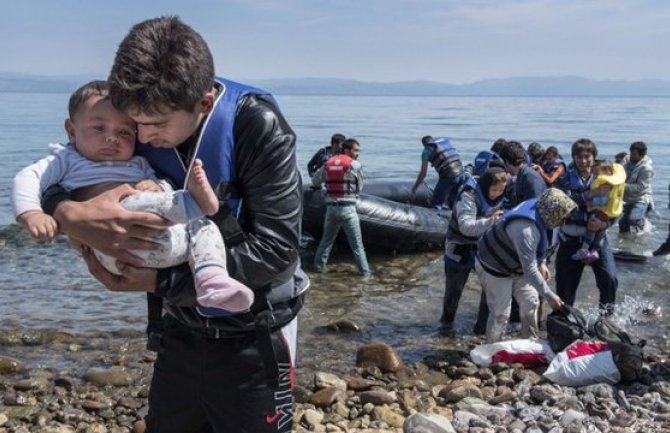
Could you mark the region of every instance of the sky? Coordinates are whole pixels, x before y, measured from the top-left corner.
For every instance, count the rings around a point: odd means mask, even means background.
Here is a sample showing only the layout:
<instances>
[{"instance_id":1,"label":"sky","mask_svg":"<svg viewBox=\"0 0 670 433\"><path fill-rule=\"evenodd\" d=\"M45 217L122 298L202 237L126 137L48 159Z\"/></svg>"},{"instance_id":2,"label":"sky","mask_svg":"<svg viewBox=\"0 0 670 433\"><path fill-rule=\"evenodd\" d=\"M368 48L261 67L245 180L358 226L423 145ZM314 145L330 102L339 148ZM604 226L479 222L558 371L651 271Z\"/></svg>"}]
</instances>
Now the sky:
<instances>
[{"instance_id":1,"label":"sky","mask_svg":"<svg viewBox=\"0 0 670 433\"><path fill-rule=\"evenodd\" d=\"M237 80L314 77L386 82L426 80L457 84L471 83L481 79L532 76L578 76L599 80L670 79L670 1L661 0L153 0L4 0L0 19L0 71L44 75L81 75L106 77L118 44L133 24L159 15L177 15L203 35L214 56L217 74Z\"/></svg>"}]
</instances>

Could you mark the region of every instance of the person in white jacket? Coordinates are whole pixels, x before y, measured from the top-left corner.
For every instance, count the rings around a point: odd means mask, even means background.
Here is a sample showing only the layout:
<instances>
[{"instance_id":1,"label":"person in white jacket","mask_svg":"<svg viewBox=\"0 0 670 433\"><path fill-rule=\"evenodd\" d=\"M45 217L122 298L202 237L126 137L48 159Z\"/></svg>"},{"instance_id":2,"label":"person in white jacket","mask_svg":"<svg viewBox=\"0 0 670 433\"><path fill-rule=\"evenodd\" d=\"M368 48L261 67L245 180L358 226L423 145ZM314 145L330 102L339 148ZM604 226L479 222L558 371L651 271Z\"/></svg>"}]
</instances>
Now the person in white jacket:
<instances>
[{"instance_id":1,"label":"person in white jacket","mask_svg":"<svg viewBox=\"0 0 670 433\"><path fill-rule=\"evenodd\" d=\"M645 224L646 215L653 207L652 187L653 171L652 161L647 155L647 146L643 141L638 141L631 144L629 160L624 166L627 176L624 195L624 207L622 215L619 221L619 233L629 233L633 228L636 232L643 229Z\"/></svg>"}]
</instances>

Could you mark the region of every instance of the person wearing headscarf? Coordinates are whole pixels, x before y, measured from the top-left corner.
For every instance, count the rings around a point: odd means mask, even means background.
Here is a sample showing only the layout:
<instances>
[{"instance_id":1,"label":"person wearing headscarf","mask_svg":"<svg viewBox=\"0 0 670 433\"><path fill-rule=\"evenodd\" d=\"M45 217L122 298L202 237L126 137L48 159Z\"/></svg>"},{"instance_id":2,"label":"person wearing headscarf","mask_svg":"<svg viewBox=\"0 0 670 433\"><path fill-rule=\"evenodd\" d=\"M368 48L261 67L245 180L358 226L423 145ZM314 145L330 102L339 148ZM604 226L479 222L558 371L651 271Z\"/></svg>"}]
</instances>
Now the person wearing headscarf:
<instances>
[{"instance_id":1,"label":"person wearing headscarf","mask_svg":"<svg viewBox=\"0 0 670 433\"><path fill-rule=\"evenodd\" d=\"M505 214L478 240L475 269L487 298L489 317L487 322L486 337L488 343L498 342L502 339L510 315L512 297L518 302L521 322L521 338L538 337L537 313L540 303L540 296L544 297L552 309L557 310L563 305L563 300L547 285L551 275L545 261L548 250L547 230L559 227L578 206L565 193L555 188L548 188L540 197L527 200Z\"/></svg>"}]
</instances>

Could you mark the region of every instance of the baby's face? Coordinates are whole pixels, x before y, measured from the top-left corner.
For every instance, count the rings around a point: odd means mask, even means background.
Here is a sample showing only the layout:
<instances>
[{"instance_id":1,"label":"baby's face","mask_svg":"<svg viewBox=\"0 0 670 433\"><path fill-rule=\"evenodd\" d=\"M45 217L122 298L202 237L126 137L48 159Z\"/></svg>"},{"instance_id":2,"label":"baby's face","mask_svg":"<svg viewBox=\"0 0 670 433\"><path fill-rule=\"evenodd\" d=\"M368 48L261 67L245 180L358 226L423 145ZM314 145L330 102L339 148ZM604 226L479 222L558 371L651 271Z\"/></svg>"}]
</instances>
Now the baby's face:
<instances>
[{"instance_id":1,"label":"baby's face","mask_svg":"<svg viewBox=\"0 0 670 433\"><path fill-rule=\"evenodd\" d=\"M136 125L134 121L123 113L115 109L107 98L93 97L85 101L73 118L66 121L66 127L70 140L81 154L88 159L95 162L106 161L126 161L131 159L134 153L136 136Z\"/></svg>"}]
</instances>

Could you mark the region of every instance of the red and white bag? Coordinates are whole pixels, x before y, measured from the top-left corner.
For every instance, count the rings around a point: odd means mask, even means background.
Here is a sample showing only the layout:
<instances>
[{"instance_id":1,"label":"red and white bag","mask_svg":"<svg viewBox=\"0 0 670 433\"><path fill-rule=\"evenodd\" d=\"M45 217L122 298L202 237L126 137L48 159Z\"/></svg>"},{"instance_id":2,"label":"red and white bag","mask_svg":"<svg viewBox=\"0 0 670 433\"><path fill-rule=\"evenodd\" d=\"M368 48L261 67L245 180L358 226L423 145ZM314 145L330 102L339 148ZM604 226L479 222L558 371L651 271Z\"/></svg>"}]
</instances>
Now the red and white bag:
<instances>
[{"instance_id":1,"label":"red and white bag","mask_svg":"<svg viewBox=\"0 0 670 433\"><path fill-rule=\"evenodd\" d=\"M586 341L578 340L568 346L554 358L543 376L555 383L566 386L583 386L596 383L606 383L615 384L619 382L621 378L619 371L614 361L609 345L601 341Z\"/></svg>"},{"instance_id":2,"label":"red and white bag","mask_svg":"<svg viewBox=\"0 0 670 433\"><path fill-rule=\"evenodd\" d=\"M496 362L515 363L520 363L528 367L535 367L548 364L555 356L546 340L538 339L519 339L515 340L502 341L490 344L484 344L476 347L470 353L470 357L475 364L482 366L488 366Z\"/></svg>"}]
</instances>

